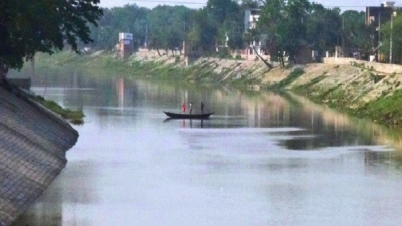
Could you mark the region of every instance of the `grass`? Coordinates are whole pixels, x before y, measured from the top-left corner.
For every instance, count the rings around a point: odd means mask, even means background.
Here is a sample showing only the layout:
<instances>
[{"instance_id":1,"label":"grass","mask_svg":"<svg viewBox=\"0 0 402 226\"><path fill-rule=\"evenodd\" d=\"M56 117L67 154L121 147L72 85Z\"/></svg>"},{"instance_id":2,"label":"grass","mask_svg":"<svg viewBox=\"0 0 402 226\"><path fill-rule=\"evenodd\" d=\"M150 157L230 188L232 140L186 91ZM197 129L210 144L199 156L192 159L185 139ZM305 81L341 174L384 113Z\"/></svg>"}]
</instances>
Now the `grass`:
<instances>
[{"instance_id":1,"label":"grass","mask_svg":"<svg viewBox=\"0 0 402 226\"><path fill-rule=\"evenodd\" d=\"M350 112L353 114L360 117L367 117L377 122L390 125L402 125L402 112L399 104L395 104L402 102L402 90L396 90L393 95L387 96L383 96L375 101L370 102L363 106Z\"/></svg>"},{"instance_id":2,"label":"grass","mask_svg":"<svg viewBox=\"0 0 402 226\"><path fill-rule=\"evenodd\" d=\"M277 90L286 88L286 86L290 85L290 84L302 75L304 74L304 70L301 68L296 68L284 79L280 81L280 82L269 87L271 89Z\"/></svg>"},{"instance_id":3,"label":"grass","mask_svg":"<svg viewBox=\"0 0 402 226\"><path fill-rule=\"evenodd\" d=\"M59 115L68 120L73 124L78 125L83 124L83 119L85 116L82 111L75 111L68 109L64 109L54 101L45 100L43 97L39 96L34 96L33 98L34 100L53 112Z\"/></svg>"},{"instance_id":4,"label":"grass","mask_svg":"<svg viewBox=\"0 0 402 226\"><path fill-rule=\"evenodd\" d=\"M295 91L304 95L308 95L310 87L311 87L315 85L320 82L326 78L326 72L321 75L312 79L309 83L302 85L301 85L294 87L294 91Z\"/></svg>"}]
</instances>

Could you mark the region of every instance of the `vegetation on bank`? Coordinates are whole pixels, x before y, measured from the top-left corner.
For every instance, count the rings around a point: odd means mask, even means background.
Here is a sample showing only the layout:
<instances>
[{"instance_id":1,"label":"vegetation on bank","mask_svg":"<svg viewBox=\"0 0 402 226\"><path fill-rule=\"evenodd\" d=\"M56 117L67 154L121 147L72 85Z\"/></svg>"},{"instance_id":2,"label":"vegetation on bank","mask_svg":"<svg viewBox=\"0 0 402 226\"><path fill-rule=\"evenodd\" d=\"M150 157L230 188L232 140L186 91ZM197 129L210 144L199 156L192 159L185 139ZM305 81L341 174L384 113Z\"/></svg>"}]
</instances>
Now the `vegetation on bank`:
<instances>
[{"instance_id":1,"label":"vegetation on bank","mask_svg":"<svg viewBox=\"0 0 402 226\"><path fill-rule=\"evenodd\" d=\"M86 70L90 74L97 76L99 71L106 72L109 74L125 74L130 77L140 77L146 79L156 79L159 81L174 82L178 83L182 82L206 86L214 86L229 85L241 89L247 89L247 87L261 84L262 75L258 76L249 76L254 72L245 70L241 71L234 71L233 68L221 68L220 62L210 61L206 59L197 61L189 66L184 66L183 55L177 60L177 56L165 56L164 58L146 59L138 58L135 56L125 59L121 59L115 56L115 53L109 52L94 56L82 54L78 55L72 52L67 51L63 51L51 56L39 53L35 64L36 70L47 69L53 67L58 67L64 65L73 65Z\"/></svg>"},{"instance_id":2,"label":"vegetation on bank","mask_svg":"<svg viewBox=\"0 0 402 226\"><path fill-rule=\"evenodd\" d=\"M305 76L305 67L296 67L289 72L282 71L289 74L273 84L264 84L261 78L272 76L267 69L259 73L240 68L226 68L221 66L226 62L218 59L212 60L200 60L190 66L185 67L182 61L167 57L163 59L147 60L134 57L123 60L115 57L111 54L102 54L98 56L75 55L69 52L62 52L52 57L40 56L41 60L37 61L37 67L48 67L69 64L88 69L93 74L100 70L110 72L110 74L125 74L129 76L153 79L157 79L158 81L191 83L206 86L228 86L253 92L249 87L254 86L260 86L262 90L289 90L300 95L305 96L317 103L326 105L332 108L337 109L359 118L368 118L381 124L392 126L402 126L402 111L398 111L398 104L402 99L402 91L394 91L387 88L382 93L380 97L366 102L362 101L362 97L374 89L374 84L380 81L373 77L378 77L372 69L359 65L333 66L333 70L337 71L345 67L354 67L360 74L361 78L346 84L325 72L316 75L312 78L294 85L295 81L303 80ZM391 82L384 79L383 84L391 83L395 86L398 82Z\"/></svg>"},{"instance_id":3,"label":"vegetation on bank","mask_svg":"<svg viewBox=\"0 0 402 226\"><path fill-rule=\"evenodd\" d=\"M398 127L402 127L402 112L399 104L402 103L402 90L396 90L393 95L387 96L389 95L384 95L377 100L366 104L358 109L351 109L350 112L354 115L361 117L367 117L377 122L388 125L392 125Z\"/></svg>"},{"instance_id":4,"label":"vegetation on bank","mask_svg":"<svg viewBox=\"0 0 402 226\"><path fill-rule=\"evenodd\" d=\"M299 77L303 75L304 74L304 70L301 68L296 68L285 78L277 83L272 85L268 87L269 89L280 90L284 89Z\"/></svg>"},{"instance_id":5,"label":"vegetation on bank","mask_svg":"<svg viewBox=\"0 0 402 226\"><path fill-rule=\"evenodd\" d=\"M73 124L78 125L83 124L83 119L85 116L81 110L77 110L75 111L70 109L66 109L62 107L55 102L50 100L47 100L41 96L32 94L28 92L23 91L17 87L8 83L9 82L4 82L6 83L0 83L0 87L1 87L23 99L29 102L28 100L34 101L35 102L39 104L53 112L59 115Z\"/></svg>"},{"instance_id":6,"label":"vegetation on bank","mask_svg":"<svg viewBox=\"0 0 402 226\"><path fill-rule=\"evenodd\" d=\"M63 108L55 102L53 101L46 100L42 97L37 95L36 96L32 96L32 99L45 107L55 113L70 121L72 124L79 125L84 123L83 119L85 116L81 110L75 111L69 109L65 109Z\"/></svg>"},{"instance_id":7,"label":"vegetation on bank","mask_svg":"<svg viewBox=\"0 0 402 226\"><path fill-rule=\"evenodd\" d=\"M330 84L318 84L329 76L325 73L316 76L312 79L302 84L291 87L290 90L296 93L307 97L314 102L319 104L323 104L335 109L345 112L354 117L370 119L375 122L392 127L402 127L402 112L399 105L402 101L402 90L392 90L395 88L386 88L381 93L378 98L368 101L363 101L364 96L374 90L375 84L385 77L383 76L374 75L373 68L364 69L364 66L360 65L351 65L358 68L362 71L361 76L366 79L360 82L356 81L351 81L349 85L341 82L333 82ZM300 69L296 69L285 79L272 87L276 88L279 84L286 83L278 87L287 89L288 82L287 81L295 76L302 76ZM384 80L384 87L398 87L399 85L394 86L391 82ZM398 84L400 82L392 82Z\"/></svg>"}]
</instances>

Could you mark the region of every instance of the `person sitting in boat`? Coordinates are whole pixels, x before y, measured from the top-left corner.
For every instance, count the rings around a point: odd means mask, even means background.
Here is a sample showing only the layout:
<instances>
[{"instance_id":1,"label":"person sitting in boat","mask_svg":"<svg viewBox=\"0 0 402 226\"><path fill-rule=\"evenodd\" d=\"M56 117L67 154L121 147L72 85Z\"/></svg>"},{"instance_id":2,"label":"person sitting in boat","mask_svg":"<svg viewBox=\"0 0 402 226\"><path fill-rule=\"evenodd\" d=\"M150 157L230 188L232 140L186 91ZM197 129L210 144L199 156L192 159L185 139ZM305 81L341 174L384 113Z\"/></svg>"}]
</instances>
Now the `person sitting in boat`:
<instances>
[{"instance_id":1,"label":"person sitting in boat","mask_svg":"<svg viewBox=\"0 0 402 226\"><path fill-rule=\"evenodd\" d=\"M192 113L192 102L190 102L189 107L189 111L191 115Z\"/></svg>"}]
</instances>

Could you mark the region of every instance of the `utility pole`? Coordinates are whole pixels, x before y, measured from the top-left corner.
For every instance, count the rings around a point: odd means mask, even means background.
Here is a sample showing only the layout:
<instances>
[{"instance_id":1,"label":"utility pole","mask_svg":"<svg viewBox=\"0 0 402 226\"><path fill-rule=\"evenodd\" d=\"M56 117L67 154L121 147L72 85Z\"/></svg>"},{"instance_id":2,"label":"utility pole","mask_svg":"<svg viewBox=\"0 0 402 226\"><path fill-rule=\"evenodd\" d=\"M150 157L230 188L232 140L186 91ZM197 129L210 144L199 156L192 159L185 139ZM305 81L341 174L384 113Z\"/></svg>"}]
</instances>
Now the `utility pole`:
<instances>
[{"instance_id":1,"label":"utility pole","mask_svg":"<svg viewBox=\"0 0 402 226\"><path fill-rule=\"evenodd\" d=\"M378 34L378 47L379 45L378 52L378 62L381 62L381 51L380 53L381 45L381 30L380 32L381 28L381 16L383 5L382 3L379 11L379 19Z\"/></svg>"},{"instance_id":2,"label":"utility pole","mask_svg":"<svg viewBox=\"0 0 402 226\"><path fill-rule=\"evenodd\" d=\"M390 39L390 48L389 63L392 64L393 60L393 22L394 14L397 13L393 11L395 10L392 10L391 19L391 24Z\"/></svg>"},{"instance_id":3,"label":"utility pole","mask_svg":"<svg viewBox=\"0 0 402 226\"><path fill-rule=\"evenodd\" d=\"M186 37L187 39L186 30L186 21L184 21L183 30L184 31L183 34L184 32L183 37L183 52L185 64L185 66L188 66L189 61L188 58L187 48L188 48L186 44Z\"/></svg>"},{"instance_id":4,"label":"utility pole","mask_svg":"<svg viewBox=\"0 0 402 226\"><path fill-rule=\"evenodd\" d=\"M144 47L147 48L148 40L148 24L146 24L145 39Z\"/></svg>"},{"instance_id":5,"label":"utility pole","mask_svg":"<svg viewBox=\"0 0 402 226\"><path fill-rule=\"evenodd\" d=\"M343 15L342 18L342 46L341 57L344 57L345 46L344 45L344 37L345 31L344 33L345 20Z\"/></svg>"}]
</instances>

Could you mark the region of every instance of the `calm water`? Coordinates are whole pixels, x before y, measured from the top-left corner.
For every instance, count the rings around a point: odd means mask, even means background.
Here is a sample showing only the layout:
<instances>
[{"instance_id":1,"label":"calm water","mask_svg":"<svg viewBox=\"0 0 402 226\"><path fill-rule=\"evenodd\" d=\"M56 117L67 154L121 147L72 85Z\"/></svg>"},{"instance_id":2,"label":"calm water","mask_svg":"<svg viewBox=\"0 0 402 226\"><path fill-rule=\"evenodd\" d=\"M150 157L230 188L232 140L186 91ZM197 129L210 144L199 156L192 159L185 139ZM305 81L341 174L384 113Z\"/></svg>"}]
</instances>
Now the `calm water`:
<instances>
[{"instance_id":1,"label":"calm water","mask_svg":"<svg viewBox=\"0 0 402 226\"><path fill-rule=\"evenodd\" d=\"M391 131L370 123L350 118L323 107L317 106L299 97L288 94L281 95L270 93L248 95L228 89L214 89L114 78L94 80L77 72L66 70L54 79L35 77L33 81L36 93L70 108L82 108L86 116L84 125L75 127L80 135L78 142L67 154L68 165L38 201L12 226L41 226L45 225L64 226L130 226L179 226L290 225L400 225L402 221L402 170L399 133ZM195 111L199 111L199 102L204 101L207 110L216 112L209 120L167 120L162 111L179 111L184 100L193 101Z\"/></svg>"}]
</instances>

